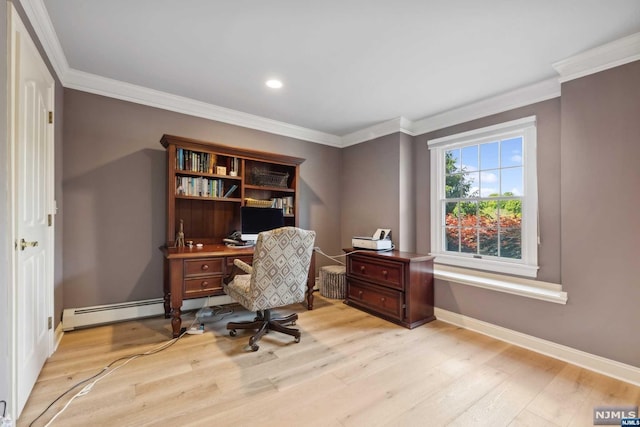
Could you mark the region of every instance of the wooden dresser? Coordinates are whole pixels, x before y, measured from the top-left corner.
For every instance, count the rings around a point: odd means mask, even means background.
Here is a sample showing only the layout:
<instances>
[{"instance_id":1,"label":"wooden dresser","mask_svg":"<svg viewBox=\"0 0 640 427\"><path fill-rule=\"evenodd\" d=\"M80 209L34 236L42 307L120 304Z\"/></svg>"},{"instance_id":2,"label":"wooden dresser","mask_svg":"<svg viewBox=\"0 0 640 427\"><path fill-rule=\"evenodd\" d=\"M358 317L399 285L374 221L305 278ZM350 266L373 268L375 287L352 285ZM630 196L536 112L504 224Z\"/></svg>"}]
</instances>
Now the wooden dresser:
<instances>
[{"instance_id":1,"label":"wooden dresser","mask_svg":"<svg viewBox=\"0 0 640 427\"><path fill-rule=\"evenodd\" d=\"M433 262L434 257L425 255L398 251L380 252L370 251L357 251L347 256L346 282L347 282L346 303L385 319L411 329L435 319L434 313Z\"/></svg>"}]
</instances>

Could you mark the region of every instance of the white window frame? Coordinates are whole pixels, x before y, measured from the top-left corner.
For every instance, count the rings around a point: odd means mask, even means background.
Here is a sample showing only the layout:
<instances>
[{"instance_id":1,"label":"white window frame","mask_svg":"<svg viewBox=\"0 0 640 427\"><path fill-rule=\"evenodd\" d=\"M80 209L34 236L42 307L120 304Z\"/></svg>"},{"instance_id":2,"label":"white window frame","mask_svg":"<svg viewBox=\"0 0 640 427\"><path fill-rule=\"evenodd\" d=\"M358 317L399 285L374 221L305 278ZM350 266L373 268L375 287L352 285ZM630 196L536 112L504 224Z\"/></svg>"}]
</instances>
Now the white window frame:
<instances>
[{"instance_id":1,"label":"white window frame","mask_svg":"<svg viewBox=\"0 0 640 427\"><path fill-rule=\"evenodd\" d=\"M436 257L435 262L443 264L535 278L539 268L537 263L539 238L538 225L537 157L536 115L524 118L427 141L431 160L431 254ZM479 258L473 254L444 251L445 240L443 222L444 224L445 174L445 154L447 150L504 139L513 136L523 136L523 172L522 225L522 258L518 260L489 258Z\"/></svg>"}]
</instances>

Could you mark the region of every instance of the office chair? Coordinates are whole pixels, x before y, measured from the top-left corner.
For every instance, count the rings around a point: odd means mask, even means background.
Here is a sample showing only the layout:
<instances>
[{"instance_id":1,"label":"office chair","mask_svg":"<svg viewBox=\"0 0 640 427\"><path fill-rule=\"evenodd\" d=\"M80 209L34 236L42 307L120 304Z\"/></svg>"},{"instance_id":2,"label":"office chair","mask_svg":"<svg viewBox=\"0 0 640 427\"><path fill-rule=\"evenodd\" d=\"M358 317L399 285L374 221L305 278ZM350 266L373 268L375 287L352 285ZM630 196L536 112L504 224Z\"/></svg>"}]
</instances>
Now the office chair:
<instances>
[{"instance_id":1,"label":"office chair","mask_svg":"<svg viewBox=\"0 0 640 427\"><path fill-rule=\"evenodd\" d=\"M236 336L236 329L257 329L257 333L250 338L248 348L253 351L259 350L258 342L266 332L273 330L293 336L296 343L300 341L300 331L286 326L294 325L299 316L295 313L279 319L273 315L272 309L304 301L306 292L308 275L316 233L294 227L284 227L260 233L257 238L251 266L238 259L234 259L234 266L231 275L224 279L224 292L248 310L257 312L254 321L240 322L228 322L227 327L231 336Z\"/></svg>"}]
</instances>

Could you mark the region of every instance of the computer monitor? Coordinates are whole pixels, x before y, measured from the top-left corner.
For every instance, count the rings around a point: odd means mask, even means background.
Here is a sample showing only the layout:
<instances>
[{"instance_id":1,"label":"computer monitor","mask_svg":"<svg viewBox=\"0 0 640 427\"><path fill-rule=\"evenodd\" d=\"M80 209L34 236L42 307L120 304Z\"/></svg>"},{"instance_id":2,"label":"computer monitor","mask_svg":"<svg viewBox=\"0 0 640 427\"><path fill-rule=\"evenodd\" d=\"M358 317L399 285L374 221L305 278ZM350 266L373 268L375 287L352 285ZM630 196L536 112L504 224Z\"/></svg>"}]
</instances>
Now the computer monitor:
<instances>
[{"instance_id":1,"label":"computer monitor","mask_svg":"<svg viewBox=\"0 0 640 427\"><path fill-rule=\"evenodd\" d=\"M251 207L243 206L241 209L241 239L244 241L256 241L259 233L263 231L267 231L284 226L284 221L283 210L280 208L269 208Z\"/></svg>"}]
</instances>

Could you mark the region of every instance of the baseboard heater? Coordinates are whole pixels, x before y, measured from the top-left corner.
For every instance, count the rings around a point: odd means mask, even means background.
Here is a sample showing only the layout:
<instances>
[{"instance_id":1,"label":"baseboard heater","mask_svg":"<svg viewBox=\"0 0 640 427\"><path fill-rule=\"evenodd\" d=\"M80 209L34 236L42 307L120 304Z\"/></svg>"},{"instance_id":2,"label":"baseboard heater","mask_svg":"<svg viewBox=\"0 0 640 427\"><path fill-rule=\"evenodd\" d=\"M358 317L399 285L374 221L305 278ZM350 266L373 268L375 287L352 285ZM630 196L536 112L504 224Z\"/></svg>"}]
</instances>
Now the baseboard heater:
<instances>
[{"instance_id":1,"label":"baseboard heater","mask_svg":"<svg viewBox=\"0 0 640 427\"><path fill-rule=\"evenodd\" d=\"M64 309L62 320L62 331L70 331L79 328L99 325L123 321L163 315L164 311L163 299L160 298L138 301L78 308ZM233 303L233 299L226 295L209 297L184 300L181 309L183 311L195 310L201 308L205 305L220 305Z\"/></svg>"}]
</instances>

